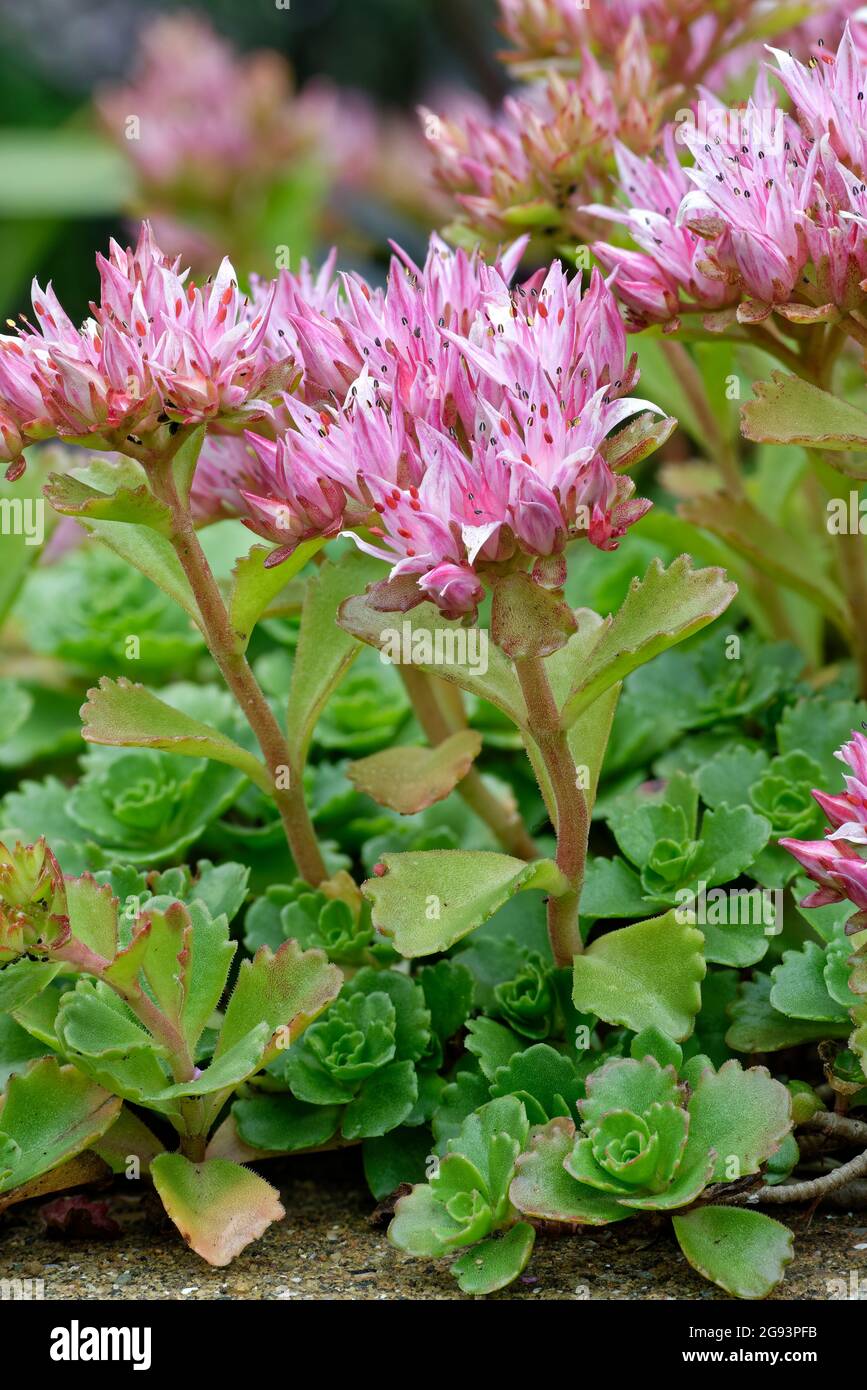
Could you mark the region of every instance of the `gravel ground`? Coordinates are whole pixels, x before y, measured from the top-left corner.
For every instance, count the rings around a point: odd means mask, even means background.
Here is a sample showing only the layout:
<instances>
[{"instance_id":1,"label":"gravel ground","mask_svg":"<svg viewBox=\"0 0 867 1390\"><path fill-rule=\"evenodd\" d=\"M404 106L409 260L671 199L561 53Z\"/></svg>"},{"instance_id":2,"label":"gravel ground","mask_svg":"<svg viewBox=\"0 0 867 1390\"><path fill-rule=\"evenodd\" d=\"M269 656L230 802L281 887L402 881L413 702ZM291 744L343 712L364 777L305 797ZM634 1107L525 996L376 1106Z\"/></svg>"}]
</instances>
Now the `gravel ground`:
<instances>
[{"instance_id":1,"label":"gravel ground","mask_svg":"<svg viewBox=\"0 0 867 1390\"><path fill-rule=\"evenodd\" d=\"M107 1189L112 1213L123 1229L122 1239L96 1241L46 1237L39 1213L42 1201L9 1210L0 1220L0 1279L43 1279L45 1298L65 1300L218 1299L443 1300L463 1297L442 1263L408 1259L388 1245L383 1227L370 1224L372 1201L360 1181L356 1154L330 1154L262 1168L280 1188L288 1216L224 1270L211 1269L181 1243L150 1190ZM627 1234L623 1228L591 1229L585 1237L541 1238L527 1273L516 1286L494 1297L513 1299L714 1299L726 1296L693 1273L683 1260L667 1227L646 1226ZM828 1281L858 1275L867 1298L867 1213L817 1215L807 1224L803 1209L787 1214L796 1234L796 1259L777 1295L787 1299L820 1300L829 1297Z\"/></svg>"}]
</instances>

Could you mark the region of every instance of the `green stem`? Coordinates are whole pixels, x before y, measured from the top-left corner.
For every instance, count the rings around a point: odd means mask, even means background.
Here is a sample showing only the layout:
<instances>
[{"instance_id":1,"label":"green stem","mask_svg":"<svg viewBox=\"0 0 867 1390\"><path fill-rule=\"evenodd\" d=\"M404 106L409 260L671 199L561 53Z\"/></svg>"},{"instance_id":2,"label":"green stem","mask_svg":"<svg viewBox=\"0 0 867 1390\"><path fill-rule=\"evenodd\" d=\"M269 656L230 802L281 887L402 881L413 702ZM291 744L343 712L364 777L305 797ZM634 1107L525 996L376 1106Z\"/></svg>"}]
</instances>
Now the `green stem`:
<instances>
[{"instance_id":1,"label":"green stem","mask_svg":"<svg viewBox=\"0 0 867 1390\"><path fill-rule=\"evenodd\" d=\"M515 662L515 668L528 708L530 734L537 745L551 784L554 800L557 837L556 863L570 885L567 894L548 898L548 934L557 967L571 966L574 956L584 951L579 925L579 906L585 871L589 825L587 798L578 784L577 771L543 661L539 656Z\"/></svg>"},{"instance_id":2,"label":"green stem","mask_svg":"<svg viewBox=\"0 0 867 1390\"><path fill-rule=\"evenodd\" d=\"M167 506L172 516L171 542L196 600L202 629L212 656L256 737L271 778L272 795L281 817L289 846L299 874L315 887L328 876L306 806L302 780L291 767L285 738L273 713L255 678L244 653L237 650L237 644L220 590L200 543L189 510L179 498L171 468L160 461L160 466L152 468L153 490ZM285 780L290 781L287 788L280 784Z\"/></svg>"},{"instance_id":3,"label":"green stem","mask_svg":"<svg viewBox=\"0 0 867 1390\"><path fill-rule=\"evenodd\" d=\"M737 500L744 496L744 488L736 453L728 439L724 435L720 423L716 418L709 402L701 374L693 358L682 343L669 338L661 340L663 351L694 413L712 456L720 471L728 494Z\"/></svg>"},{"instance_id":4,"label":"green stem","mask_svg":"<svg viewBox=\"0 0 867 1390\"><path fill-rule=\"evenodd\" d=\"M864 537L857 531L840 533L836 538L835 550L839 576L846 598L849 615L849 638L858 671L860 695L867 696L867 624L863 621L867 610L867 550ZM830 499L836 495L840 484L845 487L845 495L855 487L853 479L837 470L832 452L821 452L818 457L816 471Z\"/></svg>"},{"instance_id":5,"label":"green stem","mask_svg":"<svg viewBox=\"0 0 867 1390\"><path fill-rule=\"evenodd\" d=\"M465 802L490 828L503 848L509 853L528 861L538 858L538 850L523 821L515 803L508 803L490 789L477 769L471 768L456 788ZM451 708L448 714L444 708L447 700L440 698L439 684L446 685L415 667L402 665L398 669L420 724L432 746L442 743L455 731L466 726L465 719L457 714L456 706L449 701Z\"/></svg>"}]
</instances>

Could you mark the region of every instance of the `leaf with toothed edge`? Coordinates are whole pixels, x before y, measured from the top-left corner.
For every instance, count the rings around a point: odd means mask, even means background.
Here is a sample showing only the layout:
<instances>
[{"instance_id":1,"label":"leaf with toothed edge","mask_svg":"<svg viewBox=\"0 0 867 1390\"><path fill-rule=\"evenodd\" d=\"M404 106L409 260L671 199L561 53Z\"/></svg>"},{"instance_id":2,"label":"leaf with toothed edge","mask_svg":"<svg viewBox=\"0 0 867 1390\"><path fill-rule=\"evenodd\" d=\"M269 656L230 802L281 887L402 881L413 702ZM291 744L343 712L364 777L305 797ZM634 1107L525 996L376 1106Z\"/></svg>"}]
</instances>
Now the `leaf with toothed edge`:
<instances>
[{"instance_id":1,"label":"leaf with toothed edge","mask_svg":"<svg viewBox=\"0 0 867 1390\"><path fill-rule=\"evenodd\" d=\"M287 740L292 766L303 767L315 726L331 694L358 654L360 648L336 617L346 599L382 573L382 564L354 549L345 554L336 562L326 561L308 581L302 610L300 632L293 665L287 716ZM329 640L322 640L326 632Z\"/></svg>"},{"instance_id":2,"label":"leaf with toothed edge","mask_svg":"<svg viewBox=\"0 0 867 1390\"><path fill-rule=\"evenodd\" d=\"M272 1222L283 1219L285 1211L274 1188L251 1170L227 1159L211 1158L197 1165L179 1153L158 1155L151 1164L151 1176L167 1213L191 1248L212 1266L225 1267L249 1244L260 1237Z\"/></svg>"},{"instance_id":3,"label":"leaf with toothed edge","mask_svg":"<svg viewBox=\"0 0 867 1390\"><path fill-rule=\"evenodd\" d=\"M457 731L434 748L409 747L390 748L350 763L345 774L358 791L366 794L378 803L404 815L412 815L446 798L467 774L482 748L482 737L476 730Z\"/></svg>"},{"instance_id":4,"label":"leaf with toothed edge","mask_svg":"<svg viewBox=\"0 0 867 1390\"><path fill-rule=\"evenodd\" d=\"M609 1195L580 1183L565 1170L564 1163L574 1148L576 1133L575 1121L560 1116L531 1134L529 1148L517 1158L516 1173L510 1187L510 1200L519 1212L535 1219L576 1225L601 1226L625 1219L632 1214Z\"/></svg>"},{"instance_id":5,"label":"leaf with toothed edge","mask_svg":"<svg viewBox=\"0 0 867 1390\"><path fill-rule=\"evenodd\" d=\"M529 863L507 855L485 851L438 850L385 854L382 858L382 874L364 882L361 889L373 906L372 917L374 926L392 939L398 952L408 958L442 952L487 920L517 892L537 888L557 896L568 890L567 882L552 860L542 859Z\"/></svg>"},{"instance_id":6,"label":"leaf with toothed edge","mask_svg":"<svg viewBox=\"0 0 867 1390\"><path fill-rule=\"evenodd\" d=\"M70 1066L61 1066L55 1057L46 1057L11 1078L0 1107L0 1192L20 1186L79 1153L107 1131L120 1113L121 1100Z\"/></svg>"},{"instance_id":7,"label":"leaf with toothed edge","mask_svg":"<svg viewBox=\"0 0 867 1390\"><path fill-rule=\"evenodd\" d=\"M535 1241L535 1230L529 1223L519 1222L498 1238L485 1240L468 1251L451 1266L451 1272L457 1277L460 1290L469 1296L483 1296L507 1287L522 1273L530 1259Z\"/></svg>"},{"instance_id":8,"label":"leaf with toothed edge","mask_svg":"<svg viewBox=\"0 0 867 1390\"><path fill-rule=\"evenodd\" d=\"M342 983L342 975L338 968L329 962L324 952L317 950L302 951L294 940L288 940L273 954L267 946L260 947L253 959L243 961L228 1005L214 1057L215 1061L239 1042L263 1021L267 1022L273 1036L265 1054L265 1064L276 1054L279 1046L273 1039L280 1029L280 1042L284 1048L296 1040L308 1025L338 996Z\"/></svg>"},{"instance_id":9,"label":"leaf with toothed edge","mask_svg":"<svg viewBox=\"0 0 867 1390\"><path fill-rule=\"evenodd\" d=\"M576 619L569 607L558 594L535 583L528 574L518 571L494 581L491 615L491 632L494 643L513 661L539 657L544 658L563 648L576 629Z\"/></svg>"},{"instance_id":10,"label":"leaf with toothed edge","mask_svg":"<svg viewBox=\"0 0 867 1390\"><path fill-rule=\"evenodd\" d=\"M595 940L584 954L575 957L573 968L573 1003L580 1012L593 1014L609 1023L624 1026L638 1032L652 1026L678 1042L689 1036L701 1005L700 984L706 973L702 933L679 917L679 910L611 932Z\"/></svg>"},{"instance_id":11,"label":"leaf with toothed edge","mask_svg":"<svg viewBox=\"0 0 867 1390\"><path fill-rule=\"evenodd\" d=\"M276 566L269 567L267 561L274 552L258 544L237 560L232 573L232 583L228 606L230 623L236 638L236 650L242 652L246 650L256 624L272 602L324 544L324 539L319 538L300 544L288 559Z\"/></svg>"},{"instance_id":12,"label":"leaf with toothed edge","mask_svg":"<svg viewBox=\"0 0 867 1390\"><path fill-rule=\"evenodd\" d=\"M403 632L408 632L413 665L430 674L452 682L499 708L520 728L527 722L526 705L511 663L492 641L484 652L488 668L482 673L482 661L471 662L472 648L461 649L466 630L461 621L445 619L434 604L425 602L413 608L411 621L394 612L383 612L376 608L368 592L349 597L341 605L337 620L339 625L359 640L387 654L390 646L405 647Z\"/></svg>"},{"instance_id":13,"label":"leaf with toothed edge","mask_svg":"<svg viewBox=\"0 0 867 1390\"><path fill-rule=\"evenodd\" d=\"M145 483L131 489L122 487L112 494L102 492L70 474L52 474L44 490L46 498L56 512L82 522L106 520L137 525L153 530L164 536L170 535L172 523L171 515L167 507L153 496Z\"/></svg>"},{"instance_id":14,"label":"leaf with toothed edge","mask_svg":"<svg viewBox=\"0 0 867 1390\"><path fill-rule=\"evenodd\" d=\"M775 1154L793 1126L791 1096L787 1088L772 1078L766 1068L754 1066L745 1071L737 1060L731 1058L715 1074L712 1069L704 1071L694 1088L687 1105L690 1118L689 1145L717 1154L711 1181L723 1181L731 1177L732 1166L738 1178L758 1172L762 1164Z\"/></svg>"},{"instance_id":15,"label":"leaf with toothed edge","mask_svg":"<svg viewBox=\"0 0 867 1390\"><path fill-rule=\"evenodd\" d=\"M688 556L682 555L665 570L658 558L652 562L643 580L634 579L626 598L617 613L603 624L597 641L577 670L575 682L563 708L563 723L566 728L604 692L642 664L698 631L719 616L733 600L737 589L719 569L694 570Z\"/></svg>"},{"instance_id":16,"label":"leaf with toothed edge","mask_svg":"<svg viewBox=\"0 0 867 1390\"><path fill-rule=\"evenodd\" d=\"M867 447L867 414L847 401L795 376L774 371L770 382L757 382L754 388L754 398L741 406L742 430L745 437L755 442L785 444L836 451L864 451ZM851 463L845 466L846 475L862 479L867 478L867 464L856 465Z\"/></svg>"},{"instance_id":17,"label":"leaf with toothed edge","mask_svg":"<svg viewBox=\"0 0 867 1390\"><path fill-rule=\"evenodd\" d=\"M102 676L98 687L88 690L88 702L80 709L83 722L82 736L87 742L118 747L139 747L156 749L191 757L207 758L235 767L269 795L272 791L270 779L260 761L221 732L167 704L140 685L120 676L116 681Z\"/></svg>"},{"instance_id":18,"label":"leaf with toothed edge","mask_svg":"<svg viewBox=\"0 0 867 1390\"><path fill-rule=\"evenodd\" d=\"M166 537L148 527L132 523L83 517L82 521L89 533L114 553L142 573L178 604L199 627L200 617L195 597L171 543Z\"/></svg>"}]
</instances>

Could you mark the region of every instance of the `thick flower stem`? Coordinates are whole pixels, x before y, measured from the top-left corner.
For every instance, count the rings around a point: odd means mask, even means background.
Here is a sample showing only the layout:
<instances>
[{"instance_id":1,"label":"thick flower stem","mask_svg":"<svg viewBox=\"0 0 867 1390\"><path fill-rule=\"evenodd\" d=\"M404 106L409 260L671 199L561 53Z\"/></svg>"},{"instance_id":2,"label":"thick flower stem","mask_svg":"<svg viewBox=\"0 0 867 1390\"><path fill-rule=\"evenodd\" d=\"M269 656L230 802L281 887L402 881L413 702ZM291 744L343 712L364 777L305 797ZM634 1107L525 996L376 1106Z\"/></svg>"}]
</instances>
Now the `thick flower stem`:
<instances>
[{"instance_id":1,"label":"thick flower stem","mask_svg":"<svg viewBox=\"0 0 867 1390\"><path fill-rule=\"evenodd\" d=\"M852 619L851 639L858 670L859 692L863 697L867 695L867 617L867 551L864 537L857 533L843 534L838 537L839 568Z\"/></svg>"},{"instance_id":2,"label":"thick flower stem","mask_svg":"<svg viewBox=\"0 0 867 1390\"><path fill-rule=\"evenodd\" d=\"M867 614L867 543L859 530L842 532L834 538L838 572L849 612L849 638L858 672L859 694L867 697L867 624L864 619ZM842 495L846 496L854 485L853 480L836 468L834 455L828 452L819 454L816 469L829 499Z\"/></svg>"},{"instance_id":3,"label":"thick flower stem","mask_svg":"<svg viewBox=\"0 0 867 1390\"><path fill-rule=\"evenodd\" d=\"M571 966L574 956L584 951L579 926L579 905L585 870L589 825L589 816L586 795L579 785L577 771L542 658L532 657L514 663L526 702L529 718L529 731L538 748L550 781L554 802L557 837L556 863L569 883L569 891L560 897L550 896L548 902L548 934L557 967Z\"/></svg>"},{"instance_id":4,"label":"thick flower stem","mask_svg":"<svg viewBox=\"0 0 867 1390\"><path fill-rule=\"evenodd\" d=\"M255 678L244 653L239 651L220 590L200 543L188 509L181 501L169 466L154 473L154 489L171 511L173 528L170 540L197 602L202 630L212 656L256 737L272 782L272 792L298 873L313 886L318 886L328 875L307 810L301 779L290 766L285 737ZM281 785L287 779L290 784L287 789Z\"/></svg>"},{"instance_id":5,"label":"thick flower stem","mask_svg":"<svg viewBox=\"0 0 867 1390\"><path fill-rule=\"evenodd\" d=\"M538 858L538 851L515 805L511 805L491 791L478 771L472 767L458 785L457 790L465 802L489 827L503 848L509 853L528 861ZM457 730L466 726L466 721L451 702L440 698L439 684L445 685L413 666L399 666L398 669L418 720L432 747L440 744Z\"/></svg>"}]
</instances>

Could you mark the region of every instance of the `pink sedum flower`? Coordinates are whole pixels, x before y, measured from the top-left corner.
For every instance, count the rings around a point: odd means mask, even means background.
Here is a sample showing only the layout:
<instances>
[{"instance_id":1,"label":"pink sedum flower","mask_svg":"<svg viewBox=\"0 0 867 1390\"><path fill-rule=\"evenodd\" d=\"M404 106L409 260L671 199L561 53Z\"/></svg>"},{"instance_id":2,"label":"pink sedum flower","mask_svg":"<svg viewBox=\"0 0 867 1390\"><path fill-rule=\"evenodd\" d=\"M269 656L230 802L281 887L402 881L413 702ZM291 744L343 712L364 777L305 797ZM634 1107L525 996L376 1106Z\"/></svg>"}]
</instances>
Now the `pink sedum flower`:
<instances>
[{"instance_id":1,"label":"pink sedum flower","mask_svg":"<svg viewBox=\"0 0 867 1390\"><path fill-rule=\"evenodd\" d=\"M265 413L265 401L290 383L296 367L286 347L266 342L276 287L272 286L257 307L241 296L232 265L225 259L213 280L199 289L155 246L149 225L144 222L135 251L112 242L109 257L96 257L101 283L100 303L91 305L92 314L79 329L70 321L50 285L44 290L34 281L33 296L35 327L26 322L16 336L0 336L0 419L3 423L4 456L16 467L23 444L53 434L96 448L121 449L130 439L136 446L162 426L248 418Z\"/></svg>"},{"instance_id":2,"label":"pink sedum flower","mask_svg":"<svg viewBox=\"0 0 867 1390\"><path fill-rule=\"evenodd\" d=\"M692 166L679 166L672 128L665 133L665 164L650 163L619 149L618 161L624 212L608 212L596 206L585 210L625 223L639 250L624 250L601 242L594 248L605 267L617 270L617 288L637 328L654 321L677 327L679 313L704 309L708 327L723 327L736 312L743 323L760 322L774 312L795 323L824 322L863 306L867 273L867 185L864 180L867 139L863 110L867 88L867 66L847 26L835 55L824 51L809 67L780 50L771 50L779 66L768 70L780 79L794 105L794 115L784 114L763 73L750 100L743 109L729 110L702 89L697 121L683 123L679 135L693 159Z\"/></svg>"},{"instance_id":3,"label":"pink sedum flower","mask_svg":"<svg viewBox=\"0 0 867 1390\"><path fill-rule=\"evenodd\" d=\"M822 841L802 841L782 838L779 843L794 856L817 885L817 889L801 902L804 907L819 907L847 900L853 903L857 911L848 924L850 935L867 928L867 862L859 852L859 847L867 845L867 739L863 733L854 730L851 741L837 751L836 756L850 768L852 774L845 777L845 792L836 794L814 791L813 795L828 817L831 828Z\"/></svg>"},{"instance_id":4,"label":"pink sedum flower","mask_svg":"<svg viewBox=\"0 0 867 1390\"><path fill-rule=\"evenodd\" d=\"M579 278L569 280L558 263L512 290L508 283L522 251L520 242L493 266L433 238L423 269L397 251L384 293L374 292L355 276L344 277L344 299L324 310L298 301L289 316L304 367L302 400L288 397L270 414L278 438L248 433L256 462L244 471L251 484L239 489L245 523L278 546L269 562L278 564L301 540L347 530L361 548L388 563L406 607L430 597L450 617L473 612L480 600L488 567L561 554L568 542L582 538L609 550L650 505L633 497L634 484L605 461L606 441L627 419L652 406L628 395L637 381L636 361L627 354L625 329L610 290L596 271L583 298ZM226 501L224 482L212 475L210 485Z\"/></svg>"},{"instance_id":5,"label":"pink sedum flower","mask_svg":"<svg viewBox=\"0 0 867 1390\"><path fill-rule=\"evenodd\" d=\"M853 775L844 777L846 791L834 796L816 790L813 795L826 814L833 831L829 838L833 840L844 840L852 844L867 845L867 738L856 730L850 742L837 751L836 756L850 768Z\"/></svg>"}]
</instances>

